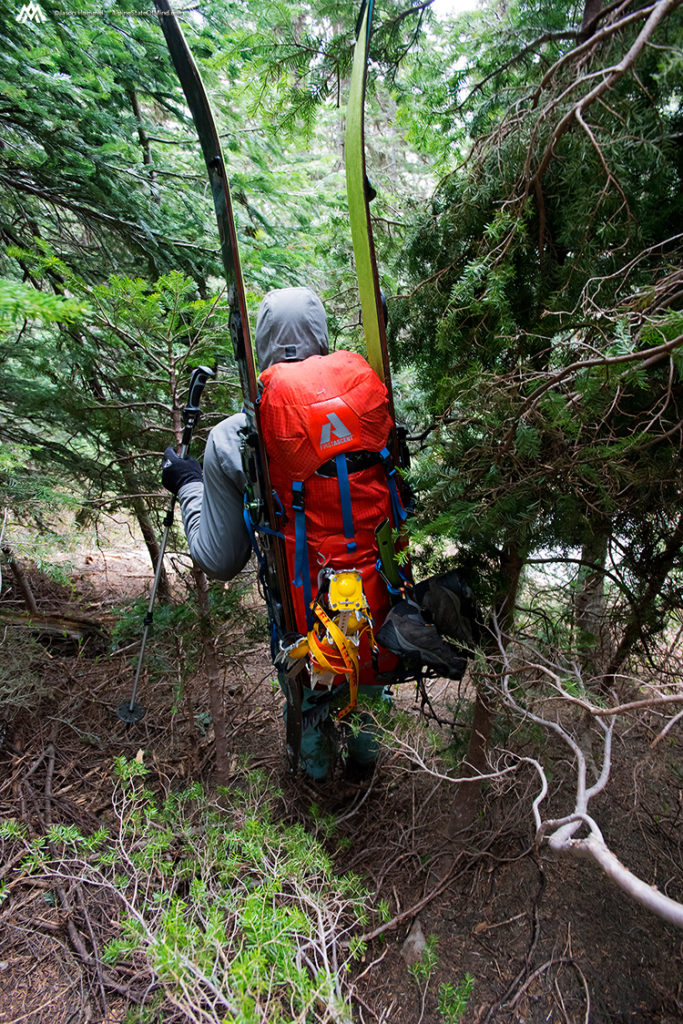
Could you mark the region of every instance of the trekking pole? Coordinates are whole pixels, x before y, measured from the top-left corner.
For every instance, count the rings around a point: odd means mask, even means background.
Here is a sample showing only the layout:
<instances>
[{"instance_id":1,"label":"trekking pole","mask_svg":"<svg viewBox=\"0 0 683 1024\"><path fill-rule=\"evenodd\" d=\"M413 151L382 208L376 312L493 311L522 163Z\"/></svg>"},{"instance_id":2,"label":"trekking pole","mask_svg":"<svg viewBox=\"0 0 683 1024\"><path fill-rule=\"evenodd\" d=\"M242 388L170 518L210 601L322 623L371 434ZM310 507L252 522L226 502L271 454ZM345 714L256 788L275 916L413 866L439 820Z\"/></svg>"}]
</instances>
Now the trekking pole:
<instances>
[{"instance_id":1,"label":"trekking pole","mask_svg":"<svg viewBox=\"0 0 683 1024\"><path fill-rule=\"evenodd\" d=\"M117 708L117 717L128 724L140 721L146 713L146 709L135 701L148 634L153 621L153 610L162 570L165 551L171 527L173 523L175 506L177 498L173 493L164 521L164 531L161 542L151 594L146 615L143 621L144 626L134 682L130 700L123 703ZM183 422L184 426L179 455L181 459L187 459L193 432L201 414L199 403L201 395L208 379L216 375L210 368L200 366L193 371L190 382L188 402L183 412Z\"/></svg>"}]
</instances>

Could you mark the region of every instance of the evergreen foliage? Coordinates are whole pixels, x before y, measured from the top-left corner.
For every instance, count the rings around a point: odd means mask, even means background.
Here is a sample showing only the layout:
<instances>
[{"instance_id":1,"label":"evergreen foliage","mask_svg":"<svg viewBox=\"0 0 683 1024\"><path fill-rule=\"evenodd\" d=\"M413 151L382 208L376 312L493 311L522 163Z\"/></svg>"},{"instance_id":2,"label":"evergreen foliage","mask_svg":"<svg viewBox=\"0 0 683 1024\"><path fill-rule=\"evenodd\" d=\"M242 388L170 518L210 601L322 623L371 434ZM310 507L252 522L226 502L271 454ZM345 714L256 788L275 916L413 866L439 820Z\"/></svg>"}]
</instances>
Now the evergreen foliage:
<instances>
[{"instance_id":1,"label":"evergreen foliage","mask_svg":"<svg viewBox=\"0 0 683 1024\"><path fill-rule=\"evenodd\" d=\"M606 9L585 40L580 9L534 2L488 7L472 23L472 36L459 25L452 73L436 85L435 105L441 103L443 136L468 157L441 181L430 211L415 232L408 255L412 284L394 320L394 357L413 364L432 417L425 452L416 472L426 520L460 544L464 560L488 572L488 598L496 604L512 597L510 567L536 555L587 550L605 537L625 620L636 631L611 666L615 669L633 643L664 624L680 552L668 542L680 532L681 448L681 244L680 49L683 21L676 4L660 4L657 24L650 8ZM603 563L585 559L594 572L605 568Z\"/></svg>"},{"instance_id":2,"label":"evergreen foliage","mask_svg":"<svg viewBox=\"0 0 683 1024\"><path fill-rule=\"evenodd\" d=\"M187 368L200 360L222 366L228 373L217 403L224 415L234 410L237 398L220 291L222 273L213 208L199 146L154 13L145 14L130 0L96 12L85 3L65 9L46 0L44 22L18 22L9 0L0 0L6 39L0 54L0 118L5 142L0 151L0 341L6 369L0 392L0 436L4 449L0 495L19 516L33 511L37 477L55 501L71 492L89 507L126 505L145 520L144 495L158 489L156 457L177 434ZM321 2L312 7L292 0L274 7L245 0L212 5L182 20L214 107L228 163L249 302L253 309L268 288L308 282L321 293L329 309L332 338L353 345L359 337L356 292L347 222L340 111L353 44L355 15L348 4ZM395 173L387 164L378 203L387 228L378 235L386 267L399 246ZM377 153L396 148L386 137L386 111L377 107L376 123L383 126ZM387 30L387 62L395 61L399 37ZM28 460L23 477L6 471ZM386 10L391 25L401 6Z\"/></svg>"},{"instance_id":3,"label":"evergreen foliage","mask_svg":"<svg viewBox=\"0 0 683 1024\"><path fill-rule=\"evenodd\" d=\"M576 583L584 597L604 567L624 617L619 658L663 623L677 592L680 473L680 175L680 5L664 0L649 8L604 9L588 24L583 6L533 1L485 6L451 22L437 23L426 7L390 1L378 10L368 88L367 141L370 174L380 194L374 205L376 237L386 292L405 295L389 304L399 402L427 447L414 472L431 529L457 542L486 602L501 603L516 586L527 560L557 551L583 562ZM2 386L3 498L15 508L33 506L32 475L56 492L63 481L89 504L115 495L144 520L143 496L156 489L156 457L178 430L186 367L201 357L228 372L215 414L233 411L236 395L220 299L216 231L199 148L155 18L125 0L97 16L76 5L70 18L46 1L46 23L18 23L8 0L0 0L5 27L0 112L5 142L0 152L1 234L0 341L7 371ZM342 0L235 2L209 4L182 23L214 104L228 160L250 304L271 286L308 282L328 304L334 343L356 344L360 335L345 209L340 119L353 42L355 12ZM402 250L406 222L417 217L430 183L429 164L406 149L406 138L446 174L405 255ZM14 471L31 454L24 479Z\"/></svg>"}]
</instances>

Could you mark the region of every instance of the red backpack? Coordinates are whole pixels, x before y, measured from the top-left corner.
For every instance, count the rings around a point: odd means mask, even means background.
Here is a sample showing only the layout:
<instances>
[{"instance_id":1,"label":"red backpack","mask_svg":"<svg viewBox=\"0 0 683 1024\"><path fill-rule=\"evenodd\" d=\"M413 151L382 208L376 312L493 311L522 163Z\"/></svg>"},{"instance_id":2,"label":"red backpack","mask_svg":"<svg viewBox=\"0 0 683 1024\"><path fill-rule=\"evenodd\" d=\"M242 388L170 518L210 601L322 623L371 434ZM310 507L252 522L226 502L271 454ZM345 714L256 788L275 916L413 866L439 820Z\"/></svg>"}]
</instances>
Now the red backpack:
<instances>
[{"instance_id":1,"label":"red backpack","mask_svg":"<svg viewBox=\"0 0 683 1024\"><path fill-rule=\"evenodd\" d=\"M375 530L388 520L393 529L398 529L406 517L388 444L393 422L389 413L386 387L361 355L343 350L326 356L313 356L299 363L276 363L261 374L260 421L279 513L276 528L283 536L297 630L306 641L302 653L308 653L312 686L335 686L349 679L353 707L358 685L379 684L378 676L394 671L399 658L375 644L374 633L382 624L391 604L391 594L380 570L380 554Z\"/></svg>"}]
</instances>

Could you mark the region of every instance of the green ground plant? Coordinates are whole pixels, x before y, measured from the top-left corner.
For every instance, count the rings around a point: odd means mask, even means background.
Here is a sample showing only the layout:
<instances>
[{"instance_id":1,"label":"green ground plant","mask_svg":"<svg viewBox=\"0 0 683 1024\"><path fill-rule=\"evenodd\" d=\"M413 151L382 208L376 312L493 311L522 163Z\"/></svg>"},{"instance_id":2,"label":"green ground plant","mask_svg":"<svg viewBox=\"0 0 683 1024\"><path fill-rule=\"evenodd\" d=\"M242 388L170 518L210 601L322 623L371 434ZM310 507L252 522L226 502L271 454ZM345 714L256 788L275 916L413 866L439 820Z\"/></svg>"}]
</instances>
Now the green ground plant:
<instances>
[{"instance_id":1,"label":"green ground plant","mask_svg":"<svg viewBox=\"0 0 683 1024\"><path fill-rule=\"evenodd\" d=\"M432 933L427 939L423 950L420 959L408 967L409 972L419 986L422 987L427 985L438 965L439 961L437 950L438 944L438 937Z\"/></svg>"},{"instance_id":2,"label":"green ground plant","mask_svg":"<svg viewBox=\"0 0 683 1024\"><path fill-rule=\"evenodd\" d=\"M149 996L128 1013L128 1021L163 1022L173 1007L191 1020L220 1024L283 1024L290 1021L351 1022L349 974L352 960L362 949L351 941L351 929L368 922L368 894L355 875L335 876L331 860L319 842L298 825L287 826L274 820L273 811L278 795L259 773L245 772L238 784L214 798L198 783L158 801L148 785L148 771L140 754L138 759L116 758L113 822L88 836L74 826L51 826L45 834L29 839L26 831L10 820L0 825L0 847L22 842L26 850L23 869L44 877L56 890L76 879L87 889L91 919L99 913L108 933L100 955L105 970L148 985Z\"/></svg>"},{"instance_id":3,"label":"green ground plant","mask_svg":"<svg viewBox=\"0 0 683 1024\"><path fill-rule=\"evenodd\" d=\"M448 983L442 983L439 990L438 1000L439 1010L444 1024L459 1024L465 1013L474 985L474 979L468 972L456 987Z\"/></svg>"}]
</instances>

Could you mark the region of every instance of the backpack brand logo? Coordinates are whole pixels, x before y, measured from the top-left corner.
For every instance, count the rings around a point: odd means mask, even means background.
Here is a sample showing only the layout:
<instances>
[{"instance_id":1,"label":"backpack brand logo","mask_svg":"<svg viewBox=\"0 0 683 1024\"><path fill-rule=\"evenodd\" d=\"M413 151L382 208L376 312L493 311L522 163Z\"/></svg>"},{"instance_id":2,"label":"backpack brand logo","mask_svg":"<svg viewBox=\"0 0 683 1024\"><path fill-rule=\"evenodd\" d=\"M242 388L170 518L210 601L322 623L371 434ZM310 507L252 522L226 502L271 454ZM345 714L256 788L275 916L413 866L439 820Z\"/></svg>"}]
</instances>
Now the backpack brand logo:
<instances>
[{"instance_id":1,"label":"backpack brand logo","mask_svg":"<svg viewBox=\"0 0 683 1024\"><path fill-rule=\"evenodd\" d=\"M328 448L337 446L345 443L352 439L353 434L345 425L336 413L330 412L322 426L319 445L321 451Z\"/></svg>"},{"instance_id":2,"label":"backpack brand logo","mask_svg":"<svg viewBox=\"0 0 683 1024\"><path fill-rule=\"evenodd\" d=\"M17 22L23 23L35 21L35 22L42 23L46 21L46 16L42 9L38 4L31 0L31 2L22 6L19 13L16 17Z\"/></svg>"},{"instance_id":3,"label":"backpack brand logo","mask_svg":"<svg viewBox=\"0 0 683 1024\"><path fill-rule=\"evenodd\" d=\"M335 396L298 408L294 403L291 407L293 417L295 415L301 420L303 414L303 425L312 456L324 462L342 452L360 448L363 435L363 424L357 412L340 396Z\"/></svg>"}]
</instances>

